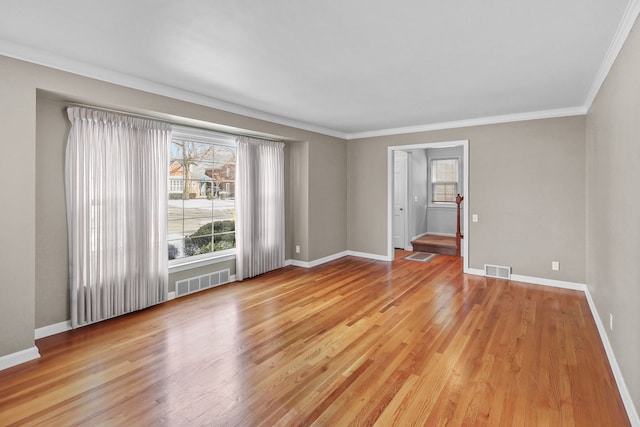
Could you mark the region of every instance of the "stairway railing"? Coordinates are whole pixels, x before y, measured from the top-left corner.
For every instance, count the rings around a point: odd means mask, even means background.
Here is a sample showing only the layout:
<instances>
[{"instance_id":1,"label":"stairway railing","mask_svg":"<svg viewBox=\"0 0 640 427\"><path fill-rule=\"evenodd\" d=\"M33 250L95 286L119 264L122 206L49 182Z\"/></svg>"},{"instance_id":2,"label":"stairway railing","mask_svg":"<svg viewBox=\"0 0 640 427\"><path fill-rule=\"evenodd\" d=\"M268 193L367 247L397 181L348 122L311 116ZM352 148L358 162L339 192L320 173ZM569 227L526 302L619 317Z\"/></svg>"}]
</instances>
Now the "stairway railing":
<instances>
[{"instance_id":1,"label":"stairway railing","mask_svg":"<svg viewBox=\"0 0 640 427\"><path fill-rule=\"evenodd\" d=\"M456 198L457 210L457 219L456 242L456 256L461 256L461 239L464 237L461 233L461 204L464 199L465 198L458 193Z\"/></svg>"}]
</instances>

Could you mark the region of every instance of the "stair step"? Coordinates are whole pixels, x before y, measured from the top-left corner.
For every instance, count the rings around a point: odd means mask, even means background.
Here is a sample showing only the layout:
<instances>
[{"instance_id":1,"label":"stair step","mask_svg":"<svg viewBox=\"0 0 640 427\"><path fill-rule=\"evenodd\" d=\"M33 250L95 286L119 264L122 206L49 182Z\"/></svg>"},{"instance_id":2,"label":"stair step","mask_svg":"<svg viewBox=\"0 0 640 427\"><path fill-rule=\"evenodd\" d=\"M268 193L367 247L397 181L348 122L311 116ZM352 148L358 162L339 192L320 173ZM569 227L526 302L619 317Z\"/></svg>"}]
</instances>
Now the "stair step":
<instances>
[{"instance_id":1,"label":"stair step","mask_svg":"<svg viewBox=\"0 0 640 427\"><path fill-rule=\"evenodd\" d=\"M456 256L456 246L455 237L431 235L427 234L411 242L414 251L434 253Z\"/></svg>"}]
</instances>

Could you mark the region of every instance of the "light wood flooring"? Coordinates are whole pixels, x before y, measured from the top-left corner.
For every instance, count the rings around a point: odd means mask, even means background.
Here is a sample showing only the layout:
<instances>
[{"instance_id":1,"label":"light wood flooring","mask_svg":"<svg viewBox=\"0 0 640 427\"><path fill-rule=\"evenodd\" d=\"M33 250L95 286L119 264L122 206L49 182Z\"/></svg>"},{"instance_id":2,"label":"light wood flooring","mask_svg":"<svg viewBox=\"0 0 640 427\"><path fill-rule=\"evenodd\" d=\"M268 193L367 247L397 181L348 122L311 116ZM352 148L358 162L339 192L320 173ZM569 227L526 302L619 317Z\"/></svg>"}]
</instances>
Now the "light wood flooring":
<instances>
[{"instance_id":1,"label":"light wood flooring","mask_svg":"<svg viewBox=\"0 0 640 427\"><path fill-rule=\"evenodd\" d=\"M582 293L462 274L461 258L442 255L427 263L403 260L403 252L391 263L347 257L310 269L288 267L239 283L219 287L112 320L38 340L40 359L0 372L0 425L235 426L313 425L326 426L368 425L391 426L625 426L629 424L585 297Z\"/></svg>"}]
</instances>

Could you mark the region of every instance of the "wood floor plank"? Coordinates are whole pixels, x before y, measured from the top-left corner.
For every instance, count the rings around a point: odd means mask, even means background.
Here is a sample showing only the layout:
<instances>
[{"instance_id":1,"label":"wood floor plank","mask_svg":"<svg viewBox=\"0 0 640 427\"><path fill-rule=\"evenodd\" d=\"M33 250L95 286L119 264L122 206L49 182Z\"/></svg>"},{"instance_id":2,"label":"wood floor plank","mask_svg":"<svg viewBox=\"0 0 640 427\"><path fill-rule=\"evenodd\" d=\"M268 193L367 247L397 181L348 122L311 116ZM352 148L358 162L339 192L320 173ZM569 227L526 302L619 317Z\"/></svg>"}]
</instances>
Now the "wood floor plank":
<instances>
[{"instance_id":1,"label":"wood floor plank","mask_svg":"<svg viewBox=\"0 0 640 427\"><path fill-rule=\"evenodd\" d=\"M150 425L289 426L293 425L468 426L629 426L628 420L585 296L580 292L462 274L461 258L441 255L426 263L401 259L409 253L399 251L393 263L347 257L310 269L288 267L245 281L215 288L115 319L36 341L42 358L0 372L0 425L86 425L97 426Z\"/></svg>"}]
</instances>

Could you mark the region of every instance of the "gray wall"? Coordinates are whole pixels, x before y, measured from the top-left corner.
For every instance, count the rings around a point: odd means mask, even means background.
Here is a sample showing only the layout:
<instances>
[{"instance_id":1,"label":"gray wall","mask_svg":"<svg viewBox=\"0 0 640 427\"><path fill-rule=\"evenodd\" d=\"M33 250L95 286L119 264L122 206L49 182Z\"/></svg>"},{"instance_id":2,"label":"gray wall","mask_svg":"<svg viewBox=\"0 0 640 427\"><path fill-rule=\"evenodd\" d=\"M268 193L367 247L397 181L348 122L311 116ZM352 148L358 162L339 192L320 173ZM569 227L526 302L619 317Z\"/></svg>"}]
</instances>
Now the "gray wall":
<instances>
[{"instance_id":1,"label":"gray wall","mask_svg":"<svg viewBox=\"0 0 640 427\"><path fill-rule=\"evenodd\" d=\"M538 120L353 140L348 142L347 184L348 202L347 215L348 249L380 255L387 255L387 146L458 140L469 140L470 186L467 207L479 216L479 223L471 223L468 234L470 268L483 268L484 263L511 266L514 274L585 283L585 117L578 117ZM551 260L560 261L561 271L551 271Z\"/></svg>"},{"instance_id":2,"label":"gray wall","mask_svg":"<svg viewBox=\"0 0 640 427\"><path fill-rule=\"evenodd\" d=\"M66 121L59 100L71 101L148 115L189 125L207 126L217 124L282 137L289 142L289 148L300 146L301 151L288 150L289 165L286 171L290 179L290 193L286 199L287 254L300 261L309 261L346 250L346 187L335 183L346 180L346 143L339 139L295 128L255 119L103 82L0 56L0 115L3 119L1 169L13 182L0 190L3 207L0 211L0 273L0 357L34 347L34 328L47 325L68 320L67 286L68 282L63 173ZM295 254L289 244L298 236L306 252ZM327 217L334 227L327 232ZM332 196L330 203L324 203L327 194ZM314 208L313 216L309 214L309 205ZM203 274L203 270L199 269L194 273Z\"/></svg>"},{"instance_id":3,"label":"gray wall","mask_svg":"<svg viewBox=\"0 0 640 427\"><path fill-rule=\"evenodd\" d=\"M2 119L2 130L0 166L3 175L12 185L0 185L0 198L2 205L0 212L0 294L0 356L28 349L34 346L35 303L35 260L36 224L35 199L36 177L35 137L36 129L36 104L35 89L25 66L8 65L5 61L0 60L0 115Z\"/></svg>"},{"instance_id":4,"label":"gray wall","mask_svg":"<svg viewBox=\"0 0 640 427\"><path fill-rule=\"evenodd\" d=\"M637 329L640 324L640 216L640 202L638 185L640 181L640 77L640 26L637 21L634 27L598 94L587 116L586 124L587 153L587 284L600 317L603 322L636 409L640 409L640 334ZM609 313L614 314L613 331L609 330Z\"/></svg>"},{"instance_id":5,"label":"gray wall","mask_svg":"<svg viewBox=\"0 0 640 427\"><path fill-rule=\"evenodd\" d=\"M309 242L304 246L308 251L309 260L315 260L344 251L346 247L347 226L346 221L346 175L347 171L346 152L346 142L342 140L319 143L315 141L309 141L308 164L308 192L310 196L308 201L309 235Z\"/></svg>"},{"instance_id":6,"label":"gray wall","mask_svg":"<svg viewBox=\"0 0 640 427\"><path fill-rule=\"evenodd\" d=\"M36 190L35 194L36 206L36 288L35 301L36 305L35 320L36 328L59 323L70 319L70 308L66 206L64 182L64 169L66 141L70 127L70 123L64 110L66 103L39 96L36 103Z\"/></svg>"},{"instance_id":7,"label":"gray wall","mask_svg":"<svg viewBox=\"0 0 640 427\"><path fill-rule=\"evenodd\" d=\"M306 142L290 145L291 172L291 208L292 226L293 232L291 236L291 243L293 247L300 246L300 253L296 254L299 258L293 259L309 260L309 152L309 144Z\"/></svg>"}]
</instances>

